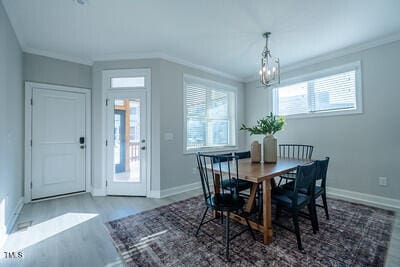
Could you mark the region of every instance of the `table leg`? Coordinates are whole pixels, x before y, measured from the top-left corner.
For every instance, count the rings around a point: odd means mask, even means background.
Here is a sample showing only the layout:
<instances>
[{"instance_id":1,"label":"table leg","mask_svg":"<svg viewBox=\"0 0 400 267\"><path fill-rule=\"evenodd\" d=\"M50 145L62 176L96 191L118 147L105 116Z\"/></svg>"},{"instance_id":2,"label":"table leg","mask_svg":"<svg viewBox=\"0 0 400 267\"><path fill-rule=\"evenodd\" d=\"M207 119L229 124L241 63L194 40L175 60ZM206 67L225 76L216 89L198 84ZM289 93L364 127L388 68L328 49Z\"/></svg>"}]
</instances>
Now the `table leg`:
<instances>
[{"instance_id":1,"label":"table leg","mask_svg":"<svg viewBox=\"0 0 400 267\"><path fill-rule=\"evenodd\" d=\"M250 213L254 205L256 195L257 191L258 185L257 183L253 183L250 191L250 195L247 203L244 209L247 213Z\"/></svg>"},{"instance_id":2,"label":"table leg","mask_svg":"<svg viewBox=\"0 0 400 267\"><path fill-rule=\"evenodd\" d=\"M214 173L213 181L214 187L214 194L217 195L219 194L220 190L220 174L218 173ZM220 217L220 213L214 210L213 211L213 216L214 218L218 218Z\"/></svg>"},{"instance_id":3,"label":"table leg","mask_svg":"<svg viewBox=\"0 0 400 267\"><path fill-rule=\"evenodd\" d=\"M272 228L271 204L271 183L269 180L265 180L262 182L263 190L263 224L264 240L264 244L268 244L272 242L273 233Z\"/></svg>"}]
</instances>

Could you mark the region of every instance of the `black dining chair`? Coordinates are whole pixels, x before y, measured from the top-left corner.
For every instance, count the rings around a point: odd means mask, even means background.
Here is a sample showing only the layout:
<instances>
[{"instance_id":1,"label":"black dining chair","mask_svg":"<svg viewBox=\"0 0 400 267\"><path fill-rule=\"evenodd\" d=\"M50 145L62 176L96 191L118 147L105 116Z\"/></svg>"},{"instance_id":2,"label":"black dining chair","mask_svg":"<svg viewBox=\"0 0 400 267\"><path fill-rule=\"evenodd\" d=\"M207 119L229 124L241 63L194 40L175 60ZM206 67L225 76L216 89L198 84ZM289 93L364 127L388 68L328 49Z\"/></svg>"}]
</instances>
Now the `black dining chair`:
<instances>
[{"instance_id":1,"label":"black dining chair","mask_svg":"<svg viewBox=\"0 0 400 267\"><path fill-rule=\"evenodd\" d=\"M314 203L315 182L317 170L317 164L314 162L306 165L298 166L296 172L296 178L294 182L294 187L290 190L286 190L282 188L279 190L272 191L272 203L276 205L276 220L275 224L285 229L295 233L297 240L298 249L303 250L301 239L299 224L299 220L298 220L301 210L307 207L309 212L313 231L313 233L316 233L318 229ZM291 214L293 220L294 230L283 225L278 222L280 216L281 210L284 210L290 214Z\"/></svg>"},{"instance_id":2,"label":"black dining chair","mask_svg":"<svg viewBox=\"0 0 400 267\"><path fill-rule=\"evenodd\" d=\"M251 155L250 151L245 151L243 152L235 152L234 155L238 157L240 159L250 158L251 156Z\"/></svg>"},{"instance_id":3,"label":"black dining chair","mask_svg":"<svg viewBox=\"0 0 400 267\"><path fill-rule=\"evenodd\" d=\"M315 204L315 206L324 208L326 219L329 220L329 216L328 209L326 194L326 186L327 172L330 158L328 157L327 157L323 160L316 160L317 171L316 172L316 183L315 188L314 199L317 200L320 196L322 199L323 205L317 204ZM292 182L287 183L282 186L285 189L289 190L293 188L294 186L294 181L290 181ZM302 193L305 193L303 189Z\"/></svg>"},{"instance_id":4,"label":"black dining chair","mask_svg":"<svg viewBox=\"0 0 400 267\"><path fill-rule=\"evenodd\" d=\"M249 230L255 241L255 237L246 214L243 209L245 202L243 198L238 195L238 178L234 181L232 177L239 177L238 161L238 157L234 156L209 155L198 153L196 153L196 157L201 180L206 208L203 215L200 223L195 234L197 236L201 228L201 226L215 219L212 219L204 222L205 217L209 209L219 212L221 216L226 216L225 231L225 255L227 260L229 261L229 244L231 240L248 230ZM248 228L237 234L232 237L229 236L230 213L238 213L240 210L241 216L245 218ZM222 184L227 179L232 186L228 190L220 186L218 191L216 193L213 184L217 183ZM207 166L213 166L210 171L207 170ZM216 177L215 173L219 173Z\"/></svg>"},{"instance_id":5,"label":"black dining chair","mask_svg":"<svg viewBox=\"0 0 400 267\"><path fill-rule=\"evenodd\" d=\"M242 192L246 190L251 188L252 184L253 183L240 179L235 178L237 177L233 177L232 180L233 183L238 183L238 191L242 196L247 197L249 196L247 194L240 193ZM246 151L248 152L235 152L234 155L236 157L239 159L250 158L250 151ZM231 188L230 187L234 186L229 183L229 180L225 180L224 182L223 180L222 187L225 189L229 190ZM232 154L220 154L223 156L227 156ZM221 160L225 160L226 162L226 158L222 157ZM219 159L214 159L217 160Z\"/></svg>"},{"instance_id":6,"label":"black dining chair","mask_svg":"<svg viewBox=\"0 0 400 267\"><path fill-rule=\"evenodd\" d=\"M311 160L314 147L312 145L292 144L280 144L279 147L279 158L288 159L310 160ZM292 180L295 179L296 175L295 171L285 174L280 176L280 180L279 181L278 186L281 185L284 179L287 184L288 180Z\"/></svg>"}]
</instances>

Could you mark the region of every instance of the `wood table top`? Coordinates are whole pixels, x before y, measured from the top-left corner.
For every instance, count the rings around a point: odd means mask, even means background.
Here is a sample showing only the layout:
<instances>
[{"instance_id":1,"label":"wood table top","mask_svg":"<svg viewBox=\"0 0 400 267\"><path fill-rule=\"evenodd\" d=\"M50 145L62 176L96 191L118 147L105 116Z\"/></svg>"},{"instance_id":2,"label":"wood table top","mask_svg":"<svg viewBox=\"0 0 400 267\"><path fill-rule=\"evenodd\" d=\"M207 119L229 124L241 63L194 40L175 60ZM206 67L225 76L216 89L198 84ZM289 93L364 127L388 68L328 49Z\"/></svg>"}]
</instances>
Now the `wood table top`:
<instances>
[{"instance_id":1,"label":"wood table top","mask_svg":"<svg viewBox=\"0 0 400 267\"><path fill-rule=\"evenodd\" d=\"M277 163L252 163L250 157L245 159L241 159L238 161L239 167L239 178L241 179L250 181L254 183L259 183L265 180L271 179L274 177L287 173L296 169L298 165L303 165L311 162L311 160L305 160L282 158L278 158ZM219 173L219 163L211 165L206 165L208 170L214 169L214 172ZM221 165L221 170L224 174L227 169L227 163L223 162ZM231 168L232 171L232 165Z\"/></svg>"}]
</instances>

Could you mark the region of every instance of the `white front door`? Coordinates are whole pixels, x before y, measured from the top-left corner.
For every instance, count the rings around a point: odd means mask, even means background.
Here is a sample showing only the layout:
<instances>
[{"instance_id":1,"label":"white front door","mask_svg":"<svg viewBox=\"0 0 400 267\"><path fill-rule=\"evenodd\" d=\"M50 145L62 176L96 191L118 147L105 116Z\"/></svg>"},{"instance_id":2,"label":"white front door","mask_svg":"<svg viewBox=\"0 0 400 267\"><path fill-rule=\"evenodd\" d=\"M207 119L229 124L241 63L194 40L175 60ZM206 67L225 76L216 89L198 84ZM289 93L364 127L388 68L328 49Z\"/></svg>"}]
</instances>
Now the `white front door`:
<instances>
[{"instance_id":1,"label":"white front door","mask_svg":"<svg viewBox=\"0 0 400 267\"><path fill-rule=\"evenodd\" d=\"M85 119L86 115L86 104L85 94L81 93L47 89L33 88L32 97L33 102L32 109L32 200L36 199L70 193L85 191L85 151L86 147L85 143L86 139L85 133L86 125Z\"/></svg>"},{"instance_id":2,"label":"white front door","mask_svg":"<svg viewBox=\"0 0 400 267\"><path fill-rule=\"evenodd\" d=\"M120 93L113 92L109 94L108 100L107 119L107 138L108 142L107 151L107 195L146 196L146 160L147 156L146 137L146 90L134 90Z\"/></svg>"}]
</instances>

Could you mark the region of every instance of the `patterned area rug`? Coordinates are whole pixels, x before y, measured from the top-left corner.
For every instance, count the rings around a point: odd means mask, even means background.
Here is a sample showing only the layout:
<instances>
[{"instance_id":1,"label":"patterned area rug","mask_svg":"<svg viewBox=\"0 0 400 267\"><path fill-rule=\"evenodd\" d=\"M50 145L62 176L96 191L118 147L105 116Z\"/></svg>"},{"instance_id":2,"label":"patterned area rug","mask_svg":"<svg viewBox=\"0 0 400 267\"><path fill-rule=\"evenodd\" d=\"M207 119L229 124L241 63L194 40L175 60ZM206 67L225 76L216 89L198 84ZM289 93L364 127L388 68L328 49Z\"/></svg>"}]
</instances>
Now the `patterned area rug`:
<instances>
[{"instance_id":1,"label":"patterned area rug","mask_svg":"<svg viewBox=\"0 0 400 267\"><path fill-rule=\"evenodd\" d=\"M338 200L328 199L330 215L330 220L326 220L323 209L318 208L318 214L320 230L318 234L313 234L310 222L303 218L300 223L304 253L298 251L295 235L288 231L278 227L274 226L274 239L271 245L266 246L262 242L261 234L256 234L257 241L253 240L248 231L231 241L231 259L229 263L225 261L224 252L224 227L218 219L204 225L197 238L193 235L205 209L202 195L155 209L106 223L108 229L116 247L128 266L383 266L390 239L394 216L393 212ZM244 230L243 226L237 223L231 223L232 234ZM291 220L282 213L281 224L291 225ZM207 216L211 219L211 211Z\"/></svg>"}]
</instances>

